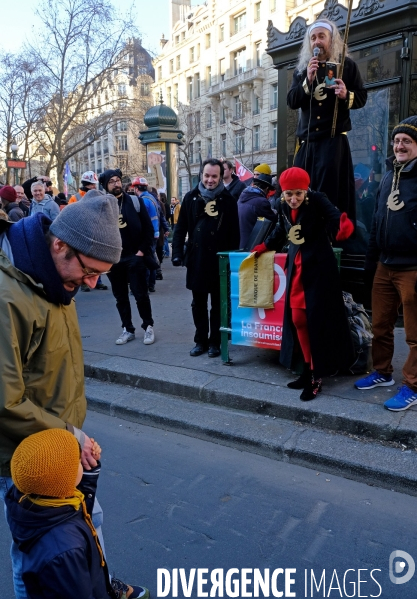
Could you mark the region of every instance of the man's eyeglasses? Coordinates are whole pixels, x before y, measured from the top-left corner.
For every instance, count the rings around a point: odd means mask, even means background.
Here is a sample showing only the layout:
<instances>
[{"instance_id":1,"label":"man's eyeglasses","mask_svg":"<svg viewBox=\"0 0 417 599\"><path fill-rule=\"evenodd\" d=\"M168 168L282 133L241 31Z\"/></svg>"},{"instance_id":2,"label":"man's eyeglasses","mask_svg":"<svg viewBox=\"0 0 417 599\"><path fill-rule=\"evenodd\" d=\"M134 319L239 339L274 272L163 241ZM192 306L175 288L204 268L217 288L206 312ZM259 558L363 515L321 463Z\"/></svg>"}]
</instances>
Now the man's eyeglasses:
<instances>
[{"instance_id":1,"label":"man's eyeglasses","mask_svg":"<svg viewBox=\"0 0 417 599\"><path fill-rule=\"evenodd\" d=\"M397 146L402 143L406 148L414 143L414 141L410 139L399 139L401 140L394 139L391 143L392 146Z\"/></svg>"},{"instance_id":2,"label":"man's eyeglasses","mask_svg":"<svg viewBox=\"0 0 417 599\"><path fill-rule=\"evenodd\" d=\"M99 276L106 274L107 274L111 271L104 271L100 272L90 269L86 268L80 257L78 252L74 249L73 250L74 254L78 261L81 267L84 274L82 278L84 279L87 278L91 278Z\"/></svg>"}]
</instances>

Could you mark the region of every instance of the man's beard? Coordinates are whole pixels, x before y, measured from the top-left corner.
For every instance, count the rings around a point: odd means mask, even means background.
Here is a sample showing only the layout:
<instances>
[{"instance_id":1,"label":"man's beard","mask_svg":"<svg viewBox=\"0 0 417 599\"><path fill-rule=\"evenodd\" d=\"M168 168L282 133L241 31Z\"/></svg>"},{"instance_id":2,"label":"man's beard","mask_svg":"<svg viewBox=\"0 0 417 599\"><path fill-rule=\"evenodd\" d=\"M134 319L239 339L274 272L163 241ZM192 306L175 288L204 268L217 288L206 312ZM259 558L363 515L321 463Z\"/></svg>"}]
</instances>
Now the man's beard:
<instances>
[{"instance_id":1,"label":"man's beard","mask_svg":"<svg viewBox=\"0 0 417 599\"><path fill-rule=\"evenodd\" d=\"M116 187L108 193L110 193L117 197L121 195L122 193L122 188L120 187Z\"/></svg>"}]
</instances>

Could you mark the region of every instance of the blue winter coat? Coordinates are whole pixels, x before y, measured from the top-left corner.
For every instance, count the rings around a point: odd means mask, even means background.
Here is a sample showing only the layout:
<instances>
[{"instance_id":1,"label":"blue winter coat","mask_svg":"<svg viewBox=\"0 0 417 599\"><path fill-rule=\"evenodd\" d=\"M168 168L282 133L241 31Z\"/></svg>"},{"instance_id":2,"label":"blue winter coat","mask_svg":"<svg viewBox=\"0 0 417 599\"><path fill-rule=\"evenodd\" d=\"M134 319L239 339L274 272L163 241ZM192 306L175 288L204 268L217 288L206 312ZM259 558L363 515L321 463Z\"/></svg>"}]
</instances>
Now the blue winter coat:
<instances>
[{"instance_id":1,"label":"blue winter coat","mask_svg":"<svg viewBox=\"0 0 417 599\"><path fill-rule=\"evenodd\" d=\"M77 511L71 506L64 506L59 508L39 506L26 499L19 503L22 494L13 486L6 495L7 519L14 540L23 554L23 578L29 599L107 599L116 597L110 586L107 566L102 567L100 555L91 531L84 519L81 509ZM86 498L91 505L94 500L92 475L88 482L90 490L82 489L86 494Z\"/></svg>"},{"instance_id":2,"label":"blue winter coat","mask_svg":"<svg viewBox=\"0 0 417 599\"><path fill-rule=\"evenodd\" d=\"M262 217L266 218L275 224L277 221L277 216L272 209L269 201L260 189L256 187L250 186L243 190L238 201L238 207L240 234L240 248L245 248L247 242L257 221L258 217Z\"/></svg>"}]
</instances>

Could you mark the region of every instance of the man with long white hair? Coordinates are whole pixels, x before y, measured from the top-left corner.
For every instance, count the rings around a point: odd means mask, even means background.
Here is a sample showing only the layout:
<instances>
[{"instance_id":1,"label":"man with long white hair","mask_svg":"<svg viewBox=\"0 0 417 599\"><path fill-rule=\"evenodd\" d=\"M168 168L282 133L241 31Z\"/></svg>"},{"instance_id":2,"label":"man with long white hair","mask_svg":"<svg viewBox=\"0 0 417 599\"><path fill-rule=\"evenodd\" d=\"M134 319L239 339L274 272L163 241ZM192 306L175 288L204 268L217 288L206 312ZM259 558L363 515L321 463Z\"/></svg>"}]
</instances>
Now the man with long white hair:
<instances>
[{"instance_id":1,"label":"man with long white hair","mask_svg":"<svg viewBox=\"0 0 417 599\"><path fill-rule=\"evenodd\" d=\"M307 28L299 56L297 67L294 72L292 85L287 97L288 107L301 110L296 134L301 144L294 160L294 165L305 169L310 175L312 188L326 193L329 198L342 212L346 212L354 222L356 218L354 173L349 144L346 132L352 129L350 117L350 109L360 109L366 104L367 96L359 70L355 62L346 54L343 73L335 78L334 85L326 87L325 78L331 63L340 63L344 43L336 26L332 21L320 18ZM339 100L335 136L331 137L334 110L337 96Z\"/></svg>"}]
</instances>

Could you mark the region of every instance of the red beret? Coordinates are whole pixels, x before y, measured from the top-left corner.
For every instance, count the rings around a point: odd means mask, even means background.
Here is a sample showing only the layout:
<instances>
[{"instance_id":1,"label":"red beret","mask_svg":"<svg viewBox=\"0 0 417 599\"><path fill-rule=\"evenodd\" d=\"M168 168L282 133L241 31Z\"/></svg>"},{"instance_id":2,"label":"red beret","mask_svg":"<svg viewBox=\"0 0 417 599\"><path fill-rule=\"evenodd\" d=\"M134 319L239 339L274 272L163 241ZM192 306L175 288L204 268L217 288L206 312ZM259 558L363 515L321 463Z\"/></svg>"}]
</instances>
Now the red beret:
<instances>
[{"instance_id":1,"label":"red beret","mask_svg":"<svg viewBox=\"0 0 417 599\"><path fill-rule=\"evenodd\" d=\"M308 174L305 170L298 167L293 167L284 171L281 175L279 181L280 186L283 191L299 189L303 190L307 190L309 186L310 182L310 178Z\"/></svg>"},{"instance_id":2,"label":"red beret","mask_svg":"<svg viewBox=\"0 0 417 599\"><path fill-rule=\"evenodd\" d=\"M14 188L8 185L6 185L0 189L0 198L1 198L9 202L15 202L17 198L17 196L16 192Z\"/></svg>"}]
</instances>

